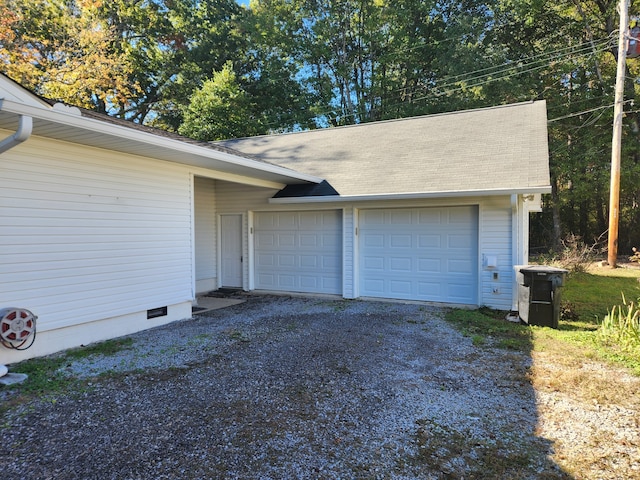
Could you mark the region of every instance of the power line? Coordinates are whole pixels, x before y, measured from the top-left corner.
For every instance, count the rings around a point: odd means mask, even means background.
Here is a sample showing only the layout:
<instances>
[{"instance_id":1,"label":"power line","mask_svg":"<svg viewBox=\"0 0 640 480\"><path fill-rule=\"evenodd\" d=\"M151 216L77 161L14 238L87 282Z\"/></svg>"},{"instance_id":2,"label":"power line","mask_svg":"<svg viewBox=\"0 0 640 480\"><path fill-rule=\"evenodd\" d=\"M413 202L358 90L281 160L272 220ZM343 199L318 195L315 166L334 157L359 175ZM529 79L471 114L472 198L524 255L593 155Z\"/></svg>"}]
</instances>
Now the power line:
<instances>
[{"instance_id":1,"label":"power line","mask_svg":"<svg viewBox=\"0 0 640 480\"><path fill-rule=\"evenodd\" d=\"M463 89L481 86L491 82L508 79L514 76L532 72L549 65L554 61L560 62L569 58L596 54L604 51L611 46L612 36L589 42L584 42L576 46L567 46L554 50L543 52L514 61L505 62L499 65L495 65L447 77L435 81L430 85L418 85L403 87L390 91L379 97L380 101L391 98L393 94L398 94L411 90L413 95L420 91L427 92L421 97L411 99L414 102L449 94ZM310 118L335 114L341 107L337 107L319 112L315 112ZM343 112L341 118L353 117L357 114ZM405 102L400 102L385 107L393 108L403 104ZM528 68L534 64L539 64L539 68ZM459 37L452 37L446 40L459 40ZM420 48L428 46L423 44L414 48ZM440 93L436 90L448 90ZM509 76L504 72L512 72ZM463 82L467 84L463 86L459 86ZM269 125L276 126L275 122ZM513 71L519 69L522 71Z\"/></svg>"},{"instance_id":2,"label":"power line","mask_svg":"<svg viewBox=\"0 0 640 480\"><path fill-rule=\"evenodd\" d=\"M411 100L414 102L422 101L430 98L435 98L462 90L482 86L490 83L507 79L542 69L548 66L554 61L561 61L566 59L594 55L591 42L586 42L576 47L567 47L527 57L516 63L510 62L485 68L459 75L442 79L442 83L436 82L431 86L418 87L422 90L432 89L425 95ZM610 44L610 37L597 42L598 49L596 53L604 51ZM339 108L334 108L315 113L309 118L325 116L336 112ZM405 101L385 106L390 109L404 104ZM384 98L392 98L390 94L400 92L405 89L397 89L387 94ZM342 118L355 117L355 113L343 113ZM483 73L490 70L496 70L489 74ZM464 76L468 76L462 80L454 80ZM459 84L465 82L464 86Z\"/></svg>"}]
</instances>

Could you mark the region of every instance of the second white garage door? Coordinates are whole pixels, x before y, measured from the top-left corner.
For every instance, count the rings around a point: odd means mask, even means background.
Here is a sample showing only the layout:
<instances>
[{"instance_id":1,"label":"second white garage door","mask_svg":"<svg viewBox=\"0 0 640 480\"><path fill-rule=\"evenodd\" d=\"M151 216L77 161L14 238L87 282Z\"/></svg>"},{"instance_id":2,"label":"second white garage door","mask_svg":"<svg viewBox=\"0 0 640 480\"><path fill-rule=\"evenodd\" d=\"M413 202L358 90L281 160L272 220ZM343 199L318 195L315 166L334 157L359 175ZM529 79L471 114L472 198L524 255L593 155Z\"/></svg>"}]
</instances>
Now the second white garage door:
<instances>
[{"instance_id":1,"label":"second white garage door","mask_svg":"<svg viewBox=\"0 0 640 480\"><path fill-rule=\"evenodd\" d=\"M292 212L262 212L256 214L254 223L255 237L255 285L257 289L294 292L342 294L342 221L341 210L324 211Z\"/></svg>"},{"instance_id":2,"label":"second white garage door","mask_svg":"<svg viewBox=\"0 0 640 480\"><path fill-rule=\"evenodd\" d=\"M475 206L453 207L361 210L359 222L360 279L360 296L470 304L477 304L478 236L478 212Z\"/></svg>"}]
</instances>

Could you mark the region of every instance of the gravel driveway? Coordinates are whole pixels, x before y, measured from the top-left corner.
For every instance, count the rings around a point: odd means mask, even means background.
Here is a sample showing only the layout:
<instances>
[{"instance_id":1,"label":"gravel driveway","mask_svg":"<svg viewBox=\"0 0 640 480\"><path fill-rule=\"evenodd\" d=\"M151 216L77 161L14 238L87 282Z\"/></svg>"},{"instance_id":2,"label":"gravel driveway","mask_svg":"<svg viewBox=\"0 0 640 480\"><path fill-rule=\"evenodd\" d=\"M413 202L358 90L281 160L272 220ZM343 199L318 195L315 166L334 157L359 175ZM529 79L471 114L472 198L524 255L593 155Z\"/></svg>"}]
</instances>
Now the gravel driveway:
<instances>
[{"instance_id":1,"label":"gravel driveway","mask_svg":"<svg viewBox=\"0 0 640 480\"><path fill-rule=\"evenodd\" d=\"M68 374L89 379L87 389L21 405L5 414L0 429L2 479L361 479L566 478L548 458L552 446L534 434L538 420L534 392L525 377L532 361L528 355L487 347L478 348L442 320L442 309L425 305L248 295L246 302L132 336L134 344L115 354L74 361L64 368Z\"/></svg>"}]
</instances>

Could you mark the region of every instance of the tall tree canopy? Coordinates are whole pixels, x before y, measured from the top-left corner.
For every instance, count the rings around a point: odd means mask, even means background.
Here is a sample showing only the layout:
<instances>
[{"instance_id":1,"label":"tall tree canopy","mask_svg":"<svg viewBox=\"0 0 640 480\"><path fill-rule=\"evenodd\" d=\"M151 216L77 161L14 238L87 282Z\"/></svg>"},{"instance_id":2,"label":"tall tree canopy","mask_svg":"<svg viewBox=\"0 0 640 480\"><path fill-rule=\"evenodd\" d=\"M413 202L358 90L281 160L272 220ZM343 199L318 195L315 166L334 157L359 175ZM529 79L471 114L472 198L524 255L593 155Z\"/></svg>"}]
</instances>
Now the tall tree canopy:
<instances>
[{"instance_id":1,"label":"tall tree canopy","mask_svg":"<svg viewBox=\"0 0 640 480\"><path fill-rule=\"evenodd\" d=\"M0 67L9 76L42 95L205 140L341 125L540 99L547 100L553 194L545 198L544 213L534 219L532 246L556 246L565 235L576 234L591 244L607 229L612 110L616 60L617 1L611 0L335 0L252 0L248 8L229 0L0 0ZM639 59L628 59L623 146L620 237L621 251L639 244L640 191L640 121L632 102L638 94Z\"/></svg>"}]
</instances>

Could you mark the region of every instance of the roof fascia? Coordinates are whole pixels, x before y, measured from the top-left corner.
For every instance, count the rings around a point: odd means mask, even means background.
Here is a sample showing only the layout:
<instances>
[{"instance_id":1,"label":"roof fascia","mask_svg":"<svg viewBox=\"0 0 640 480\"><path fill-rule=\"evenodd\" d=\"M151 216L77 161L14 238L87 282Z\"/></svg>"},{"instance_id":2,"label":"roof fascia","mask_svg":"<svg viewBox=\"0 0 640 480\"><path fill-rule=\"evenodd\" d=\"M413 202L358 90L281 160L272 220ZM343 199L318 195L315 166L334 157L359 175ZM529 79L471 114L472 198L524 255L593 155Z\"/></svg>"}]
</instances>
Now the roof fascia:
<instances>
[{"instance_id":1,"label":"roof fascia","mask_svg":"<svg viewBox=\"0 0 640 480\"><path fill-rule=\"evenodd\" d=\"M0 92L4 91L4 93L10 97L15 99L22 103L33 106L37 108L50 108L50 105L40 97L17 83L5 75L0 74Z\"/></svg>"},{"instance_id":2,"label":"roof fascia","mask_svg":"<svg viewBox=\"0 0 640 480\"><path fill-rule=\"evenodd\" d=\"M323 179L319 177L298 172L287 168L265 163L224 152L137 130L123 126L111 124L94 119L81 116L78 109L70 108L65 109L52 107L44 108L18 103L5 99L0 99L0 111L21 115L27 115L42 120L90 132L100 131L107 135L111 135L145 144L183 153L190 154L226 162L255 170L283 176L296 181L315 183L320 183Z\"/></svg>"},{"instance_id":3,"label":"roof fascia","mask_svg":"<svg viewBox=\"0 0 640 480\"><path fill-rule=\"evenodd\" d=\"M547 194L551 192L551 186L542 186L540 187L528 187L505 189L470 190L464 191L422 192L411 193L359 195L335 196L299 197L277 198L270 198L268 203L277 204L320 203L355 202L366 201L402 200L425 199L452 198L457 197L481 197L490 196Z\"/></svg>"}]
</instances>

